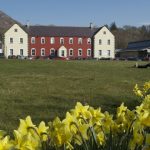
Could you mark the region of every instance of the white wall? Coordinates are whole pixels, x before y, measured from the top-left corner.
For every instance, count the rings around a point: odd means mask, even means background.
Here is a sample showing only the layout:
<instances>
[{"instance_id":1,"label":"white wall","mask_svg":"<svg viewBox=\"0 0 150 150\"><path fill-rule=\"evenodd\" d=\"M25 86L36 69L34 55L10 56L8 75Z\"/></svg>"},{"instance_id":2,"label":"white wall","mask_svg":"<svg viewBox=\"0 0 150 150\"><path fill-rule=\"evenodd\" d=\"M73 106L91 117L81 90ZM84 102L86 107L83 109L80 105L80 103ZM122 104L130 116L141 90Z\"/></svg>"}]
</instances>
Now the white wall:
<instances>
[{"instance_id":1,"label":"white wall","mask_svg":"<svg viewBox=\"0 0 150 150\"><path fill-rule=\"evenodd\" d=\"M115 39L113 34L104 26L100 31L95 34L94 39L94 58L99 58L97 59L104 58L114 58L115 56ZM102 44L100 46L99 42L100 38L102 40ZM99 54L99 50L102 50L102 55L100 56ZM108 56L108 50L110 50L110 56ZM110 40L110 45L107 44L108 40ZM105 32L106 34L103 33Z\"/></svg>"},{"instance_id":2,"label":"white wall","mask_svg":"<svg viewBox=\"0 0 150 150\"><path fill-rule=\"evenodd\" d=\"M5 36L4 43L4 54L7 59L10 54L10 49L13 49L13 55L18 56L16 55L20 55L20 49L23 49L23 56L28 56L28 36L26 32L19 26L16 24L14 24L6 33L5 31L4 38ZM10 38L13 38L13 43L10 43ZM23 38L23 43L20 43L20 38ZM15 32L15 29L17 29L17 32Z\"/></svg>"},{"instance_id":3,"label":"white wall","mask_svg":"<svg viewBox=\"0 0 150 150\"><path fill-rule=\"evenodd\" d=\"M67 57L67 49L63 46L61 46L58 51L58 57ZM61 55L61 52L64 51L64 56Z\"/></svg>"}]
</instances>

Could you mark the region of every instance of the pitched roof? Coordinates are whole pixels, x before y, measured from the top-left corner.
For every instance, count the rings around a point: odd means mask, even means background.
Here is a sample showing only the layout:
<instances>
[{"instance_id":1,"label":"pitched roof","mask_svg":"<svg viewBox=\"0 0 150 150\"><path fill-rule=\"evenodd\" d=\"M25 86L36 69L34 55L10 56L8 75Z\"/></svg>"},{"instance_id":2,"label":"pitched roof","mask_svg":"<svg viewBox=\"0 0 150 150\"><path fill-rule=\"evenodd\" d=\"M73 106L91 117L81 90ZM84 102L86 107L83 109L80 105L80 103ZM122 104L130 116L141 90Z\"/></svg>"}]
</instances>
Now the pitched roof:
<instances>
[{"instance_id":1,"label":"pitched roof","mask_svg":"<svg viewBox=\"0 0 150 150\"><path fill-rule=\"evenodd\" d=\"M143 48L150 47L150 40L143 40L145 41L140 41L132 42L128 43L128 45L127 49L131 49L136 48L134 49Z\"/></svg>"},{"instance_id":2,"label":"pitched roof","mask_svg":"<svg viewBox=\"0 0 150 150\"><path fill-rule=\"evenodd\" d=\"M59 36L66 37L64 36L69 37L76 37L74 36L81 37L92 37L99 29L100 31L100 28L96 28L84 27L75 27L59 26L30 26L28 30L29 35L32 36L52 36L57 37L55 36L61 37Z\"/></svg>"},{"instance_id":3,"label":"pitched roof","mask_svg":"<svg viewBox=\"0 0 150 150\"><path fill-rule=\"evenodd\" d=\"M150 40L143 40L145 41L141 41L129 42L127 48L122 50L121 52L128 51L144 51L148 49L150 49Z\"/></svg>"}]
</instances>

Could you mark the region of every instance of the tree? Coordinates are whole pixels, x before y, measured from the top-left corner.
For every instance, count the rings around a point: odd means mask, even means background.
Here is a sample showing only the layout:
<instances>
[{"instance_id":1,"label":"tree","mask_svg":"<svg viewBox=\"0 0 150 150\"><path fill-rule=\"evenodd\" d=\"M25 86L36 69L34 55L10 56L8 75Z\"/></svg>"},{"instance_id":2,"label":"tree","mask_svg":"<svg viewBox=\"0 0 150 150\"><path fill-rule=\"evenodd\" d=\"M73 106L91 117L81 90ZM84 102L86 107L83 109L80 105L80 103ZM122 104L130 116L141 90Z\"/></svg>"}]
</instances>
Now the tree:
<instances>
[{"instance_id":1,"label":"tree","mask_svg":"<svg viewBox=\"0 0 150 150\"><path fill-rule=\"evenodd\" d=\"M110 30L113 31L117 30L118 29L117 26L115 22L113 22L110 26Z\"/></svg>"}]
</instances>

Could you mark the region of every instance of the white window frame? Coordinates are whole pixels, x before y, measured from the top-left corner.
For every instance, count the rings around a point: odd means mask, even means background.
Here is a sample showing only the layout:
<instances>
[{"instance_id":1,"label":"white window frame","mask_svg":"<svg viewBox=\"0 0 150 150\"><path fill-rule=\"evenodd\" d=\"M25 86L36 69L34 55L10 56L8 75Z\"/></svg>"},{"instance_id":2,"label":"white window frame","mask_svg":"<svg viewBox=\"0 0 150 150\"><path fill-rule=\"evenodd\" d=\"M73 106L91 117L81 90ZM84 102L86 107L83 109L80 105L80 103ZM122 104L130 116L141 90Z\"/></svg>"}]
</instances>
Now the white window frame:
<instances>
[{"instance_id":1,"label":"white window frame","mask_svg":"<svg viewBox=\"0 0 150 150\"><path fill-rule=\"evenodd\" d=\"M64 38L61 37L60 40L60 44L63 45L64 43Z\"/></svg>"},{"instance_id":2,"label":"white window frame","mask_svg":"<svg viewBox=\"0 0 150 150\"><path fill-rule=\"evenodd\" d=\"M73 44L73 38L69 38L69 44Z\"/></svg>"},{"instance_id":3,"label":"white window frame","mask_svg":"<svg viewBox=\"0 0 150 150\"><path fill-rule=\"evenodd\" d=\"M99 45L102 45L102 39L99 39Z\"/></svg>"},{"instance_id":4,"label":"white window frame","mask_svg":"<svg viewBox=\"0 0 150 150\"><path fill-rule=\"evenodd\" d=\"M35 56L36 56L36 50L37 49L33 48L31 50L31 56ZM34 51L35 54L33 55L33 49L35 52Z\"/></svg>"},{"instance_id":5,"label":"white window frame","mask_svg":"<svg viewBox=\"0 0 150 150\"><path fill-rule=\"evenodd\" d=\"M87 40L87 44L91 44L91 38L88 38Z\"/></svg>"},{"instance_id":6,"label":"white window frame","mask_svg":"<svg viewBox=\"0 0 150 150\"><path fill-rule=\"evenodd\" d=\"M31 44L35 44L35 37L31 37Z\"/></svg>"},{"instance_id":7,"label":"white window frame","mask_svg":"<svg viewBox=\"0 0 150 150\"><path fill-rule=\"evenodd\" d=\"M82 38L78 38L78 44L82 44L83 43L83 39Z\"/></svg>"},{"instance_id":8,"label":"white window frame","mask_svg":"<svg viewBox=\"0 0 150 150\"><path fill-rule=\"evenodd\" d=\"M12 55L13 57L13 49L10 49L9 53L11 57Z\"/></svg>"},{"instance_id":9,"label":"white window frame","mask_svg":"<svg viewBox=\"0 0 150 150\"><path fill-rule=\"evenodd\" d=\"M83 54L83 50L81 48L79 49L78 50L78 56L80 56L84 55ZM80 55L80 51L81 51L81 55Z\"/></svg>"},{"instance_id":10,"label":"white window frame","mask_svg":"<svg viewBox=\"0 0 150 150\"><path fill-rule=\"evenodd\" d=\"M45 37L41 37L41 44L45 44Z\"/></svg>"},{"instance_id":11,"label":"white window frame","mask_svg":"<svg viewBox=\"0 0 150 150\"><path fill-rule=\"evenodd\" d=\"M50 39L50 44L55 44L55 39L56 38L52 37Z\"/></svg>"},{"instance_id":12,"label":"white window frame","mask_svg":"<svg viewBox=\"0 0 150 150\"><path fill-rule=\"evenodd\" d=\"M102 56L102 50L99 50L98 53L99 56Z\"/></svg>"},{"instance_id":13,"label":"white window frame","mask_svg":"<svg viewBox=\"0 0 150 150\"><path fill-rule=\"evenodd\" d=\"M13 42L13 38L10 38L10 44L13 44L14 40Z\"/></svg>"},{"instance_id":14,"label":"white window frame","mask_svg":"<svg viewBox=\"0 0 150 150\"><path fill-rule=\"evenodd\" d=\"M20 44L23 44L23 38L20 38Z\"/></svg>"},{"instance_id":15,"label":"white window frame","mask_svg":"<svg viewBox=\"0 0 150 150\"><path fill-rule=\"evenodd\" d=\"M64 49L62 49L59 51L60 57L65 57L65 51L67 50Z\"/></svg>"},{"instance_id":16,"label":"white window frame","mask_svg":"<svg viewBox=\"0 0 150 150\"><path fill-rule=\"evenodd\" d=\"M87 49L87 56L91 56L91 49ZM90 50L90 55L89 53Z\"/></svg>"},{"instance_id":17,"label":"white window frame","mask_svg":"<svg viewBox=\"0 0 150 150\"><path fill-rule=\"evenodd\" d=\"M73 56L73 49L71 47L69 50L69 56ZM72 55L71 53L72 50Z\"/></svg>"},{"instance_id":18,"label":"white window frame","mask_svg":"<svg viewBox=\"0 0 150 150\"><path fill-rule=\"evenodd\" d=\"M20 49L20 56L23 56L24 54L24 50L22 49ZM21 53L22 50L22 55Z\"/></svg>"},{"instance_id":19,"label":"white window frame","mask_svg":"<svg viewBox=\"0 0 150 150\"><path fill-rule=\"evenodd\" d=\"M41 56L45 56L45 48L41 48ZM43 53L44 51L44 55Z\"/></svg>"},{"instance_id":20,"label":"white window frame","mask_svg":"<svg viewBox=\"0 0 150 150\"><path fill-rule=\"evenodd\" d=\"M50 50L50 56L51 56L55 56L55 50L56 49L52 48ZM54 51L54 54L51 52ZM52 54L53 54L54 55L52 55Z\"/></svg>"},{"instance_id":21,"label":"white window frame","mask_svg":"<svg viewBox=\"0 0 150 150\"><path fill-rule=\"evenodd\" d=\"M111 56L111 50L107 50L107 56Z\"/></svg>"},{"instance_id":22,"label":"white window frame","mask_svg":"<svg viewBox=\"0 0 150 150\"><path fill-rule=\"evenodd\" d=\"M111 43L110 39L108 39L107 44L108 45L112 44Z\"/></svg>"}]
</instances>

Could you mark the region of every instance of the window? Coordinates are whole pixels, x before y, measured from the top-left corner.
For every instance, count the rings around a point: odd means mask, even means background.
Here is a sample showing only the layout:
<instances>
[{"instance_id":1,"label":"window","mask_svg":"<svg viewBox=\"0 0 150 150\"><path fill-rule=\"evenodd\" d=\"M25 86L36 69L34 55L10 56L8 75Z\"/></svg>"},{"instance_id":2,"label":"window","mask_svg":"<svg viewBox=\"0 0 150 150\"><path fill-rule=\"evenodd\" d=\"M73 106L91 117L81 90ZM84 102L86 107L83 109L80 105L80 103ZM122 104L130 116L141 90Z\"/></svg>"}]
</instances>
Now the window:
<instances>
[{"instance_id":1,"label":"window","mask_svg":"<svg viewBox=\"0 0 150 150\"><path fill-rule=\"evenodd\" d=\"M82 49L78 49L78 56L82 56Z\"/></svg>"},{"instance_id":2,"label":"window","mask_svg":"<svg viewBox=\"0 0 150 150\"><path fill-rule=\"evenodd\" d=\"M102 50L99 50L99 56L102 56Z\"/></svg>"},{"instance_id":3,"label":"window","mask_svg":"<svg viewBox=\"0 0 150 150\"><path fill-rule=\"evenodd\" d=\"M55 43L55 38L53 37L50 38L50 43L53 44Z\"/></svg>"},{"instance_id":4,"label":"window","mask_svg":"<svg viewBox=\"0 0 150 150\"><path fill-rule=\"evenodd\" d=\"M45 56L45 49L43 47L41 50L41 56Z\"/></svg>"},{"instance_id":5,"label":"window","mask_svg":"<svg viewBox=\"0 0 150 150\"><path fill-rule=\"evenodd\" d=\"M110 50L107 50L107 55L110 56Z\"/></svg>"},{"instance_id":6,"label":"window","mask_svg":"<svg viewBox=\"0 0 150 150\"><path fill-rule=\"evenodd\" d=\"M45 44L45 38L43 36L41 39L41 44Z\"/></svg>"},{"instance_id":7,"label":"window","mask_svg":"<svg viewBox=\"0 0 150 150\"><path fill-rule=\"evenodd\" d=\"M69 38L69 44L73 44L73 38Z\"/></svg>"},{"instance_id":8,"label":"window","mask_svg":"<svg viewBox=\"0 0 150 150\"><path fill-rule=\"evenodd\" d=\"M20 43L23 44L23 38L20 38Z\"/></svg>"},{"instance_id":9,"label":"window","mask_svg":"<svg viewBox=\"0 0 150 150\"><path fill-rule=\"evenodd\" d=\"M18 32L18 29L14 29L14 32Z\"/></svg>"},{"instance_id":10,"label":"window","mask_svg":"<svg viewBox=\"0 0 150 150\"><path fill-rule=\"evenodd\" d=\"M73 56L73 49L69 49L69 56Z\"/></svg>"},{"instance_id":11,"label":"window","mask_svg":"<svg viewBox=\"0 0 150 150\"><path fill-rule=\"evenodd\" d=\"M102 45L102 41L103 40L99 39L99 45Z\"/></svg>"},{"instance_id":12,"label":"window","mask_svg":"<svg viewBox=\"0 0 150 150\"><path fill-rule=\"evenodd\" d=\"M13 49L10 49L10 56L13 56Z\"/></svg>"},{"instance_id":13,"label":"window","mask_svg":"<svg viewBox=\"0 0 150 150\"><path fill-rule=\"evenodd\" d=\"M106 34L106 31L104 31L103 34Z\"/></svg>"},{"instance_id":14,"label":"window","mask_svg":"<svg viewBox=\"0 0 150 150\"><path fill-rule=\"evenodd\" d=\"M23 49L20 49L20 56L23 56Z\"/></svg>"},{"instance_id":15,"label":"window","mask_svg":"<svg viewBox=\"0 0 150 150\"><path fill-rule=\"evenodd\" d=\"M64 57L65 55L65 51L63 50L61 50L61 56Z\"/></svg>"},{"instance_id":16,"label":"window","mask_svg":"<svg viewBox=\"0 0 150 150\"><path fill-rule=\"evenodd\" d=\"M34 44L35 44L35 37L32 37L31 39L31 43Z\"/></svg>"},{"instance_id":17,"label":"window","mask_svg":"<svg viewBox=\"0 0 150 150\"><path fill-rule=\"evenodd\" d=\"M91 49L87 49L87 56L91 56Z\"/></svg>"},{"instance_id":18,"label":"window","mask_svg":"<svg viewBox=\"0 0 150 150\"><path fill-rule=\"evenodd\" d=\"M87 40L87 44L91 44L91 38L88 38Z\"/></svg>"},{"instance_id":19,"label":"window","mask_svg":"<svg viewBox=\"0 0 150 150\"><path fill-rule=\"evenodd\" d=\"M13 43L13 38L10 38L10 43Z\"/></svg>"},{"instance_id":20,"label":"window","mask_svg":"<svg viewBox=\"0 0 150 150\"><path fill-rule=\"evenodd\" d=\"M60 38L60 44L64 44L64 38Z\"/></svg>"},{"instance_id":21,"label":"window","mask_svg":"<svg viewBox=\"0 0 150 150\"><path fill-rule=\"evenodd\" d=\"M78 38L78 44L82 44L82 38Z\"/></svg>"},{"instance_id":22,"label":"window","mask_svg":"<svg viewBox=\"0 0 150 150\"><path fill-rule=\"evenodd\" d=\"M53 49L50 49L50 56L55 56L55 49L51 48Z\"/></svg>"},{"instance_id":23,"label":"window","mask_svg":"<svg viewBox=\"0 0 150 150\"><path fill-rule=\"evenodd\" d=\"M31 50L31 56L35 56L36 54L36 50L37 49L33 48Z\"/></svg>"},{"instance_id":24,"label":"window","mask_svg":"<svg viewBox=\"0 0 150 150\"><path fill-rule=\"evenodd\" d=\"M110 45L110 38L107 42L108 45Z\"/></svg>"}]
</instances>

